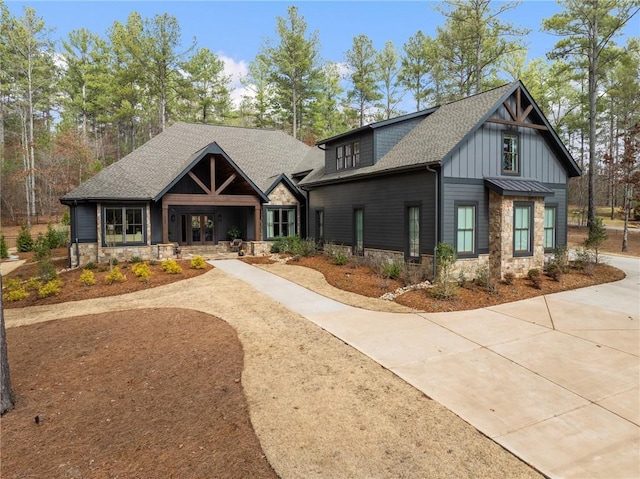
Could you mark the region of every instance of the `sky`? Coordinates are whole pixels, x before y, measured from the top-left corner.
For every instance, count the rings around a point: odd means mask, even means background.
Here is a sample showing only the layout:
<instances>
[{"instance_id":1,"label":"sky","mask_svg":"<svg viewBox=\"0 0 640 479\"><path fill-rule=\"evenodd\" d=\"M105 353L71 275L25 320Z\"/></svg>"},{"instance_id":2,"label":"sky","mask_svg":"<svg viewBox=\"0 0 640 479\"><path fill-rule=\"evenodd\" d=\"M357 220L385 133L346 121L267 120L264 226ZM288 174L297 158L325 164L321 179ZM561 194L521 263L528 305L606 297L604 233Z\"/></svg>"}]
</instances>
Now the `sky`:
<instances>
[{"instance_id":1,"label":"sky","mask_svg":"<svg viewBox=\"0 0 640 479\"><path fill-rule=\"evenodd\" d=\"M238 81L267 38L276 39L276 16L286 17L288 5L296 5L307 23L309 32L316 30L320 39L322 59L339 63L344 61L345 52L350 49L354 37L363 33L371 38L376 49L382 49L386 41L391 40L399 51L406 41L419 30L430 36L435 36L437 26L444 24L444 17L433 9L437 2L420 0L406 1L266 1L106 1L23 1L5 0L5 4L14 16L22 16L24 7L31 6L50 29L54 29L52 36L60 49L60 40L66 38L70 31L83 28L105 37L110 26L117 20L125 24L128 14L135 10L146 18L165 13L175 16L180 24L185 49L196 38L198 47L207 47L225 61L226 72L233 75L236 96L242 95ZM559 12L561 8L555 1L539 0L524 0L516 9L503 16L503 20L531 30L525 41L529 49L529 58L543 57L559 38L541 31L542 19ZM640 23L634 19L634 23L627 25L626 35L640 35Z\"/></svg>"}]
</instances>

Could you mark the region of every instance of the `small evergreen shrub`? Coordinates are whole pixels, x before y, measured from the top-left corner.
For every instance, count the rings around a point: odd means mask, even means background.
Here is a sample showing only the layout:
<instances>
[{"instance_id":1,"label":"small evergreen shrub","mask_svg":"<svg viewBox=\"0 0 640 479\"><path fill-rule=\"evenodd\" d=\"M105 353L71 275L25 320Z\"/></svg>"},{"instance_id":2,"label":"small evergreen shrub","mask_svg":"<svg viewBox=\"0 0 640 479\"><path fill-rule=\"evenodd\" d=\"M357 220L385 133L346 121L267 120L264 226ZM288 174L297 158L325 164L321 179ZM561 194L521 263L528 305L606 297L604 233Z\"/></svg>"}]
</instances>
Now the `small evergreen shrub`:
<instances>
[{"instance_id":1,"label":"small evergreen shrub","mask_svg":"<svg viewBox=\"0 0 640 479\"><path fill-rule=\"evenodd\" d=\"M424 267L424 265L417 263L406 263L401 274L401 280L405 286L407 286L421 283L428 279L430 274L427 268Z\"/></svg>"},{"instance_id":2,"label":"small evergreen shrub","mask_svg":"<svg viewBox=\"0 0 640 479\"><path fill-rule=\"evenodd\" d=\"M158 265L159 262L156 260L151 260L147 263L151 266L155 266Z\"/></svg>"},{"instance_id":3,"label":"small evergreen shrub","mask_svg":"<svg viewBox=\"0 0 640 479\"><path fill-rule=\"evenodd\" d=\"M33 246L34 242L29 229L25 224L21 228L16 241L17 251L20 252L28 252L32 251Z\"/></svg>"},{"instance_id":4,"label":"small evergreen shrub","mask_svg":"<svg viewBox=\"0 0 640 479\"><path fill-rule=\"evenodd\" d=\"M106 275L105 276L104 280L106 284L110 285L114 283L115 282L122 282L126 281L126 277L120 270L118 266L114 266L112 270Z\"/></svg>"},{"instance_id":5,"label":"small evergreen shrub","mask_svg":"<svg viewBox=\"0 0 640 479\"><path fill-rule=\"evenodd\" d=\"M96 282L95 275L93 271L89 269L84 269L80 276L79 280L82 285L87 286L91 286L96 284Z\"/></svg>"},{"instance_id":6,"label":"small evergreen shrub","mask_svg":"<svg viewBox=\"0 0 640 479\"><path fill-rule=\"evenodd\" d=\"M533 268L529 270L527 274L527 278L530 280L535 277L539 277L540 276L540 272L539 269L535 268Z\"/></svg>"},{"instance_id":7,"label":"small evergreen shrub","mask_svg":"<svg viewBox=\"0 0 640 479\"><path fill-rule=\"evenodd\" d=\"M46 233L45 234L45 240L50 250L61 247L66 245L67 241L67 232L61 230L59 231L54 229L52 225L48 224Z\"/></svg>"},{"instance_id":8,"label":"small evergreen shrub","mask_svg":"<svg viewBox=\"0 0 640 479\"><path fill-rule=\"evenodd\" d=\"M325 245L324 250L325 253L332 263L336 265L343 265L347 264L348 259L349 259L343 248L339 246L329 243Z\"/></svg>"},{"instance_id":9,"label":"small evergreen shrub","mask_svg":"<svg viewBox=\"0 0 640 479\"><path fill-rule=\"evenodd\" d=\"M512 285L513 284L515 279L515 275L513 272L509 271L504 274L504 280L505 284L510 285Z\"/></svg>"},{"instance_id":10,"label":"small evergreen shrub","mask_svg":"<svg viewBox=\"0 0 640 479\"><path fill-rule=\"evenodd\" d=\"M138 256L132 256L129 261L133 264L137 264L142 262L142 259Z\"/></svg>"},{"instance_id":11,"label":"small evergreen shrub","mask_svg":"<svg viewBox=\"0 0 640 479\"><path fill-rule=\"evenodd\" d=\"M88 270L92 270L96 269L96 264L93 262L89 262L85 265L85 269Z\"/></svg>"},{"instance_id":12,"label":"small evergreen shrub","mask_svg":"<svg viewBox=\"0 0 640 479\"><path fill-rule=\"evenodd\" d=\"M26 282L25 287L28 290L36 291L40 289L42 286L42 282L39 278L35 277L32 277Z\"/></svg>"},{"instance_id":13,"label":"small evergreen shrub","mask_svg":"<svg viewBox=\"0 0 640 479\"><path fill-rule=\"evenodd\" d=\"M554 251L554 257L553 259L560 269L561 273L567 273L569 270L569 260L568 251L566 246L558 246Z\"/></svg>"},{"instance_id":14,"label":"small evergreen shrub","mask_svg":"<svg viewBox=\"0 0 640 479\"><path fill-rule=\"evenodd\" d=\"M536 268L534 268L529 270L527 274L527 278L531 281L532 285L535 289L541 289L542 283L542 277L539 270Z\"/></svg>"},{"instance_id":15,"label":"small evergreen shrub","mask_svg":"<svg viewBox=\"0 0 640 479\"><path fill-rule=\"evenodd\" d=\"M169 274L178 274L182 273L182 269L180 265L174 260L170 259L165 261L162 264L162 270L165 272Z\"/></svg>"},{"instance_id":16,"label":"small evergreen shrub","mask_svg":"<svg viewBox=\"0 0 640 479\"><path fill-rule=\"evenodd\" d=\"M206 267L206 263L203 257L201 256L197 256L193 257L190 263L190 267L193 269L205 269Z\"/></svg>"},{"instance_id":17,"label":"small evergreen shrub","mask_svg":"<svg viewBox=\"0 0 640 479\"><path fill-rule=\"evenodd\" d=\"M563 273L561 268L559 264L555 261L551 261L546 265L545 270L545 271L547 275L548 276L555 281L560 281L561 278Z\"/></svg>"},{"instance_id":18,"label":"small evergreen shrub","mask_svg":"<svg viewBox=\"0 0 640 479\"><path fill-rule=\"evenodd\" d=\"M485 266L481 266L476 270L476 274L474 280L474 281L479 287L486 288L490 281L489 267Z\"/></svg>"},{"instance_id":19,"label":"small evergreen shrub","mask_svg":"<svg viewBox=\"0 0 640 479\"><path fill-rule=\"evenodd\" d=\"M588 249L593 249L595 256L595 265L599 264L599 252L604 243L608 237L606 230L602 222L601 218L597 217L595 222L590 226L588 236L584 241L584 247Z\"/></svg>"},{"instance_id":20,"label":"small evergreen shrub","mask_svg":"<svg viewBox=\"0 0 640 479\"><path fill-rule=\"evenodd\" d=\"M389 278L395 280L399 278L403 270L403 263L395 260L390 262L385 260L382 265L382 273L384 277Z\"/></svg>"},{"instance_id":21,"label":"small evergreen shrub","mask_svg":"<svg viewBox=\"0 0 640 479\"><path fill-rule=\"evenodd\" d=\"M0 258L4 259L9 257L8 246L4 234L0 233Z\"/></svg>"},{"instance_id":22,"label":"small evergreen shrub","mask_svg":"<svg viewBox=\"0 0 640 479\"><path fill-rule=\"evenodd\" d=\"M19 288L7 291L3 295L3 300L9 302L20 301L29 297L29 294L24 287L19 287Z\"/></svg>"},{"instance_id":23,"label":"small evergreen shrub","mask_svg":"<svg viewBox=\"0 0 640 479\"><path fill-rule=\"evenodd\" d=\"M59 294L63 283L58 279L53 279L45 284L39 288L38 293L38 298L44 298Z\"/></svg>"},{"instance_id":24,"label":"small evergreen shrub","mask_svg":"<svg viewBox=\"0 0 640 479\"><path fill-rule=\"evenodd\" d=\"M436 246L437 275L435 285L431 290L431 294L437 298L446 300L455 298L458 294L458 288L457 284L452 277L452 271L457 257L455 249L453 245L442 242Z\"/></svg>"},{"instance_id":25,"label":"small evergreen shrub","mask_svg":"<svg viewBox=\"0 0 640 479\"><path fill-rule=\"evenodd\" d=\"M147 263L136 263L131 267L132 272L138 277L141 282L148 282L152 274L150 269Z\"/></svg>"},{"instance_id":26,"label":"small evergreen shrub","mask_svg":"<svg viewBox=\"0 0 640 479\"><path fill-rule=\"evenodd\" d=\"M61 224L65 226L69 226L70 224L70 214L68 209L65 209L65 210L63 213L61 220Z\"/></svg>"}]
</instances>

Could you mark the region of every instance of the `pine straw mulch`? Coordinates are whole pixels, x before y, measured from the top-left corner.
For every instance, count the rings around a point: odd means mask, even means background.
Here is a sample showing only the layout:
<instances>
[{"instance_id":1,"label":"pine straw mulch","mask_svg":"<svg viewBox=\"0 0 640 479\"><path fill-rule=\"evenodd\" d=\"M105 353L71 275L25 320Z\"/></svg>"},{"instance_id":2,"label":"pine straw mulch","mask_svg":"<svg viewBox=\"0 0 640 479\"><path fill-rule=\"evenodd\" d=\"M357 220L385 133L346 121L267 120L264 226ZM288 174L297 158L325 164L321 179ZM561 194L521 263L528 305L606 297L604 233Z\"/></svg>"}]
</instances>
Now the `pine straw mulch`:
<instances>
[{"instance_id":1,"label":"pine straw mulch","mask_svg":"<svg viewBox=\"0 0 640 479\"><path fill-rule=\"evenodd\" d=\"M621 280L626 276L624 272L610 265L599 264L591 276L573 268L558 281L543 275L540 289L535 288L529 279L515 279L510 286L502 282L497 284L494 292L489 292L484 288L469 282L463 287L457 288L457 297L445 301L434 296L432 289L410 291L394 299L396 303L421 311L430 312L443 312L469 310L486 307L552 293ZM370 297L378 298L387 292L391 292L404 285L400 281L383 278L369 266L360 262L351 262L346 265L335 265L323 254L309 257L290 259L287 264L311 268L321 272L328 283L337 288ZM243 260L251 264L264 264L274 261L268 258L255 259L250 257Z\"/></svg>"},{"instance_id":2,"label":"pine straw mulch","mask_svg":"<svg viewBox=\"0 0 640 479\"><path fill-rule=\"evenodd\" d=\"M13 302L5 301L3 306L7 309L18 308L30 306L54 304L72 301L112 296L148 289L201 275L214 267L207 263L204 269L195 269L190 267L190 260L176 260L182 269L182 273L174 274L169 274L163 271L161 262L148 262L151 272L151 276L147 282L140 281L130 270L132 263L126 262L121 262L117 265L128 280L120 283L106 284L103 279L109 272L108 264L97 264L94 270L96 284L91 286L85 286L80 283L79 279L84 269L80 268L60 272L59 277L63 284L59 294L44 298L39 298L36 291L30 291L30 296L23 300ZM6 275L8 279L12 278L27 282L30 278L38 276L38 264L30 257L31 253L24 256L28 262ZM67 258L60 258L53 261L57 270L63 270L68 264Z\"/></svg>"},{"instance_id":3,"label":"pine straw mulch","mask_svg":"<svg viewBox=\"0 0 640 479\"><path fill-rule=\"evenodd\" d=\"M243 351L234 329L222 320L197 311L178 309L144 309L100 314L7 329L13 389L16 395L16 408L1 418L2 437L1 460L3 478L34 477L93 477L181 477L272 478L277 477L266 460L249 418L248 406L240 380L243 369Z\"/></svg>"}]
</instances>

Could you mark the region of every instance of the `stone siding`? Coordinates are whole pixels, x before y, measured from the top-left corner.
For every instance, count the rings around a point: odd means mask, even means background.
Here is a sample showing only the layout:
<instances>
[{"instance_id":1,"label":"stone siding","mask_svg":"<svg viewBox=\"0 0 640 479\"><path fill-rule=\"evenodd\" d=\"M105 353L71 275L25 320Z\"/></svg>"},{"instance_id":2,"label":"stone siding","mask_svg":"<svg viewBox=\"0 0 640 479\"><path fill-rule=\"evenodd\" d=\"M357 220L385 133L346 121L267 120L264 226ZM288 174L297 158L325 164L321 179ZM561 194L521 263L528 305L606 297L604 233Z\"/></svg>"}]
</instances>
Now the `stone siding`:
<instances>
[{"instance_id":1,"label":"stone siding","mask_svg":"<svg viewBox=\"0 0 640 479\"><path fill-rule=\"evenodd\" d=\"M266 205L279 206L297 206L296 231L299 233L301 229L300 219L301 215L299 202L289 189L281 182L272 190L268 197L270 201Z\"/></svg>"}]
</instances>

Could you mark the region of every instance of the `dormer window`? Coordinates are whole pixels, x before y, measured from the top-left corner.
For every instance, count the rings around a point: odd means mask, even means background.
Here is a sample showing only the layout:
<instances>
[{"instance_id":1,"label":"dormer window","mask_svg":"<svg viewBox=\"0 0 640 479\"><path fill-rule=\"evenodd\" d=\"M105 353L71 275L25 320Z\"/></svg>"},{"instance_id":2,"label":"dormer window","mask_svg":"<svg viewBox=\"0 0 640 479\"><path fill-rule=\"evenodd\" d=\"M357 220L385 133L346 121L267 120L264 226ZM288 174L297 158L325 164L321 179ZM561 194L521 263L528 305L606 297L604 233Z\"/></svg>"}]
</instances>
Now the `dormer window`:
<instances>
[{"instance_id":1,"label":"dormer window","mask_svg":"<svg viewBox=\"0 0 640 479\"><path fill-rule=\"evenodd\" d=\"M336 149L336 170L351 168L358 166L360 161L360 149L359 140L354 142L339 146Z\"/></svg>"},{"instance_id":2,"label":"dormer window","mask_svg":"<svg viewBox=\"0 0 640 479\"><path fill-rule=\"evenodd\" d=\"M519 143L519 138L517 133L511 133L507 132L503 134L502 161L502 173L506 175L520 175Z\"/></svg>"}]
</instances>

